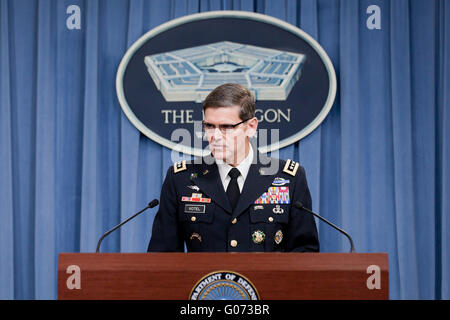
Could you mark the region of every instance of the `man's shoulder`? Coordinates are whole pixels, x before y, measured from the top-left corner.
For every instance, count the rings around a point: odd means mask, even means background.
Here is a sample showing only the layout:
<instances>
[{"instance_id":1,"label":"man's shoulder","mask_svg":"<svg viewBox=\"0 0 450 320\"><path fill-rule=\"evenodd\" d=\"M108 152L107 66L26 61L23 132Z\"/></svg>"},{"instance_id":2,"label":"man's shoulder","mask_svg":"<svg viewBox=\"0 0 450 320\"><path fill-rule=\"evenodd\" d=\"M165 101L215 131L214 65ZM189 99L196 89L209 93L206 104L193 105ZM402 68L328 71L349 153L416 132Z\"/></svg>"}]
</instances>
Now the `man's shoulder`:
<instances>
[{"instance_id":1,"label":"man's shoulder","mask_svg":"<svg viewBox=\"0 0 450 320\"><path fill-rule=\"evenodd\" d=\"M295 177L299 175L304 175L304 168L300 164L300 163L291 159L285 159L287 160L271 157L265 156L261 163L266 163L264 165L267 169L267 174L273 175L277 174L281 174L287 177Z\"/></svg>"},{"instance_id":2,"label":"man's shoulder","mask_svg":"<svg viewBox=\"0 0 450 320\"><path fill-rule=\"evenodd\" d=\"M173 163L171 167L169 168L169 172L170 172L177 175L181 174L182 175L191 170L194 164L192 161L193 160L181 160Z\"/></svg>"},{"instance_id":3,"label":"man's shoulder","mask_svg":"<svg viewBox=\"0 0 450 320\"><path fill-rule=\"evenodd\" d=\"M264 175L282 175L286 177L297 177L305 174L305 171L298 161L291 159L281 159L260 154L257 161L258 165L260 168L260 173ZM183 177L186 175L194 175L206 170L211 169L210 165L215 165L214 161L211 161L211 158L196 158L191 160L181 160L173 163L173 165L169 168L169 172L177 177Z\"/></svg>"},{"instance_id":4,"label":"man's shoulder","mask_svg":"<svg viewBox=\"0 0 450 320\"><path fill-rule=\"evenodd\" d=\"M194 158L196 159L188 160L182 160L175 162L171 165L168 170L170 174L174 175L177 177L182 177L186 175L190 175L195 174L206 168L207 169L209 165L213 165L215 163L208 163L210 162L203 160L205 159L200 159Z\"/></svg>"}]
</instances>

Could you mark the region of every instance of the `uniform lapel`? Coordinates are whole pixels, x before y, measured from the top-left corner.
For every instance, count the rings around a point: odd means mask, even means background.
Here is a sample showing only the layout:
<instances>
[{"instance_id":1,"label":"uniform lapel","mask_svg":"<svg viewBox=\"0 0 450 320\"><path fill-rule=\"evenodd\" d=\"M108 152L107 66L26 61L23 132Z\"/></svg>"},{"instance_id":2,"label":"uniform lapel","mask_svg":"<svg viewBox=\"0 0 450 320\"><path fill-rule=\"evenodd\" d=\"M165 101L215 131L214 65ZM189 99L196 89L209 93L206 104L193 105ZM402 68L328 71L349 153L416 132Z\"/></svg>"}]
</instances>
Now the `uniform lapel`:
<instances>
[{"instance_id":1,"label":"uniform lapel","mask_svg":"<svg viewBox=\"0 0 450 320\"><path fill-rule=\"evenodd\" d=\"M197 173L197 177L194 178L195 183L201 190L203 192L228 213L230 214L232 213L232 209L222 184L218 168L215 162L209 165L206 163L211 163L211 158L206 159L199 167L199 169Z\"/></svg>"},{"instance_id":2,"label":"uniform lapel","mask_svg":"<svg viewBox=\"0 0 450 320\"><path fill-rule=\"evenodd\" d=\"M273 175L266 174L264 167L259 161L251 165L243 187L243 189L237 205L233 213L233 218L239 216L265 192L267 191L273 181ZM257 151L258 161L262 155Z\"/></svg>"}]
</instances>

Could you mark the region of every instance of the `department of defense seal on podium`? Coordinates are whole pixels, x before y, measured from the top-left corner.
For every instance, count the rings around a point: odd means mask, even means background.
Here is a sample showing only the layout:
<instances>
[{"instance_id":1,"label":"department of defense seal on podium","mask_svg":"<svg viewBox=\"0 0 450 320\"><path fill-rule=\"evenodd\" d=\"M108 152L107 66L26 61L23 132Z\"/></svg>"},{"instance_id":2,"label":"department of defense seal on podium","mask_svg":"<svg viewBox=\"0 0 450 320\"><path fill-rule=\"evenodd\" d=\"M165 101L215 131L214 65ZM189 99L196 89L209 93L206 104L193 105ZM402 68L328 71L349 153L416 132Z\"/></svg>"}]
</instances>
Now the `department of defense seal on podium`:
<instances>
[{"instance_id":1,"label":"department of defense seal on podium","mask_svg":"<svg viewBox=\"0 0 450 320\"><path fill-rule=\"evenodd\" d=\"M240 274L232 271L217 271L206 275L198 281L192 290L189 297L190 300L259 300L259 295L255 287L247 278Z\"/></svg>"}]
</instances>

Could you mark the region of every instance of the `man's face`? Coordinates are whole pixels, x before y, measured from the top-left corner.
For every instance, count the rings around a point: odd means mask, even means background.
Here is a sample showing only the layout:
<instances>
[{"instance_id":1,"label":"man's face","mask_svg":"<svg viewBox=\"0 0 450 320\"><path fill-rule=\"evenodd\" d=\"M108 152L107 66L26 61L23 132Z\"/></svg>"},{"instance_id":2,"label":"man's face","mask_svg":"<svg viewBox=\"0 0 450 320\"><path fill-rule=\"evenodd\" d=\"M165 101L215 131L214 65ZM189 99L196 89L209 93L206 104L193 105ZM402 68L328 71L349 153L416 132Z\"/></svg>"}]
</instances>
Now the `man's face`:
<instances>
[{"instance_id":1,"label":"man's face","mask_svg":"<svg viewBox=\"0 0 450 320\"><path fill-rule=\"evenodd\" d=\"M249 137L253 136L255 134L257 127L257 120L255 117L239 125L232 129L227 130L226 133L219 130L218 125L234 125L246 119L240 119L239 115L240 111L240 106L235 105L228 107L220 107L216 108L212 107L206 109L204 122L217 126L215 129L206 130L206 135L213 157L217 159L233 165L241 161L245 158L246 146Z\"/></svg>"}]
</instances>

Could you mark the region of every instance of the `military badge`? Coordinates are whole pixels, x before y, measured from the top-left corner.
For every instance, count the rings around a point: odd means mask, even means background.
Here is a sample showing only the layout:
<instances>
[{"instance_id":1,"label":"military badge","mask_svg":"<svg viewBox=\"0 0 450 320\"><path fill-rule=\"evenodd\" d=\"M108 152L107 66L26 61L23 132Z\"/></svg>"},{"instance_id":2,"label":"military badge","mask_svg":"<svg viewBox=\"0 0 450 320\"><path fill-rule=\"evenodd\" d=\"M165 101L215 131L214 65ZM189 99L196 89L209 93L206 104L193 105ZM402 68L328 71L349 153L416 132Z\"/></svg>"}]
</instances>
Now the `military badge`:
<instances>
[{"instance_id":1,"label":"military badge","mask_svg":"<svg viewBox=\"0 0 450 320\"><path fill-rule=\"evenodd\" d=\"M196 239L200 242L202 242L202 238L201 235L197 234L199 233L194 232L190 237L190 240L192 240Z\"/></svg>"},{"instance_id":2,"label":"military badge","mask_svg":"<svg viewBox=\"0 0 450 320\"><path fill-rule=\"evenodd\" d=\"M191 189L196 191L200 191L199 187L195 185L188 185L187 187Z\"/></svg>"},{"instance_id":3,"label":"military badge","mask_svg":"<svg viewBox=\"0 0 450 320\"><path fill-rule=\"evenodd\" d=\"M198 173L191 173L190 178L190 180L192 180L198 177Z\"/></svg>"},{"instance_id":4,"label":"military badge","mask_svg":"<svg viewBox=\"0 0 450 320\"><path fill-rule=\"evenodd\" d=\"M278 230L275 234L274 240L277 245L280 244L283 238L283 234L281 230Z\"/></svg>"},{"instance_id":5,"label":"military badge","mask_svg":"<svg viewBox=\"0 0 450 320\"><path fill-rule=\"evenodd\" d=\"M282 186L288 183L290 183L290 181L279 177L276 177L272 183L272 185L277 186Z\"/></svg>"},{"instance_id":6,"label":"military badge","mask_svg":"<svg viewBox=\"0 0 450 320\"><path fill-rule=\"evenodd\" d=\"M290 202L289 191L289 187L286 187L282 186L280 187L270 187L267 192L266 192L260 196L257 200L255 200L254 204L289 204Z\"/></svg>"},{"instance_id":7,"label":"military badge","mask_svg":"<svg viewBox=\"0 0 450 320\"><path fill-rule=\"evenodd\" d=\"M261 205L255 205L253 209L256 211L257 210L262 210L265 208Z\"/></svg>"},{"instance_id":8,"label":"military badge","mask_svg":"<svg viewBox=\"0 0 450 320\"><path fill-rule=\"evenodd\" d=\"M265 240L265 236L264 232L260 231L261 230L256 230L252 235L253 242L256 244L260 244Z\"/></svg>"},{"instance_id":9,"label":"military badge","mask_svg":"<svg viewBox=\"0 0 450 320\"><path fill-rule=\"evenodd\" d=\"M273 210L273 213L278 214L282 214L284 213L284 209L279 206L281 205L277 205L273 208L272 212Z\"/></svg>"}]
</instances>

